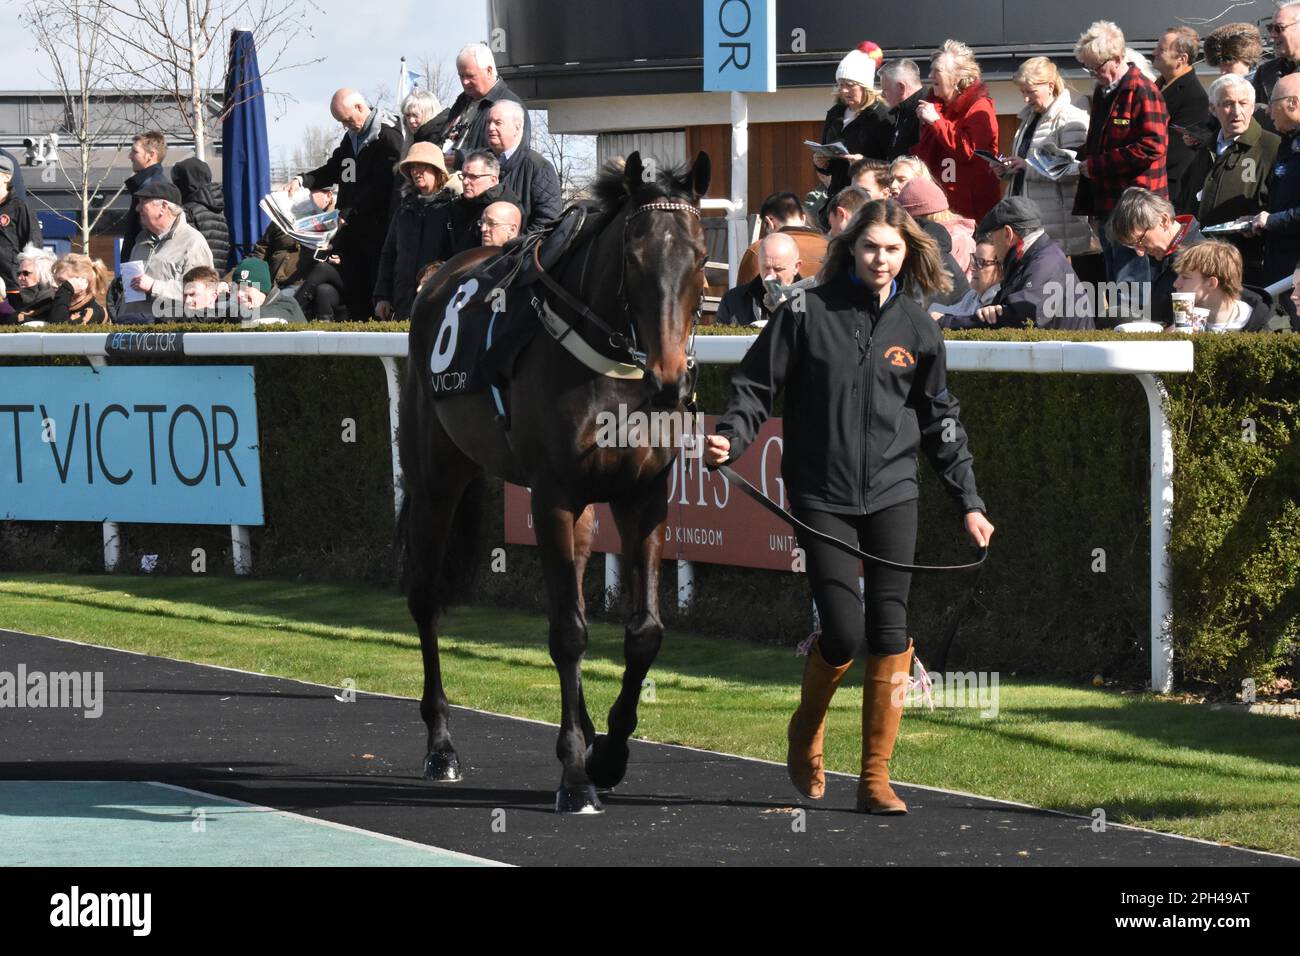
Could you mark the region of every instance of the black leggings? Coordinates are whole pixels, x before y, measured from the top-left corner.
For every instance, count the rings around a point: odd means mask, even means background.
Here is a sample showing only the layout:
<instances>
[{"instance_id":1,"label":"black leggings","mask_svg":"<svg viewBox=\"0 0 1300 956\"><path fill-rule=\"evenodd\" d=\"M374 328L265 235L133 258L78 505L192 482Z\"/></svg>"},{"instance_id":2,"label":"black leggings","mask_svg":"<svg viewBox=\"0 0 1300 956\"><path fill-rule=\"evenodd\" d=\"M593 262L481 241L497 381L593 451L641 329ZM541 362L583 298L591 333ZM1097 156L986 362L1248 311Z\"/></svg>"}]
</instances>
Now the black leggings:
<instances>
[{"instance_id":1,"label":"black leggings","mask_svg":"<svg viewBox=\"0 0 1300 956\"><path fill-rule=\"evenodd\" d=\"M337 268L330 263L318 262L298 289L295 298L309 319L324 321L348 321L347 307L341 305L343 294L343 281Z\"/></svg>"},{"instance_id":2,"label":"black leggings","mask_svg":"<svg viewBox=\"0 0 1300 956\"><path fill-rule=\"evenodd\" d=\"M798 539L807 557L807 568L820 622L821 635L818 645L825 660L832 665L841 665L858 655L865 637L868 653L883 655L902 653L907 647L907 607L911 574L868 563L865 568L866 615L858 586L860 561L799 531ZM869 553L900 563L914 563L917 526L917 499L913 499L868 515L860 516L796 509L795 516L809 526Z\"/></svg>"}]
</instances>

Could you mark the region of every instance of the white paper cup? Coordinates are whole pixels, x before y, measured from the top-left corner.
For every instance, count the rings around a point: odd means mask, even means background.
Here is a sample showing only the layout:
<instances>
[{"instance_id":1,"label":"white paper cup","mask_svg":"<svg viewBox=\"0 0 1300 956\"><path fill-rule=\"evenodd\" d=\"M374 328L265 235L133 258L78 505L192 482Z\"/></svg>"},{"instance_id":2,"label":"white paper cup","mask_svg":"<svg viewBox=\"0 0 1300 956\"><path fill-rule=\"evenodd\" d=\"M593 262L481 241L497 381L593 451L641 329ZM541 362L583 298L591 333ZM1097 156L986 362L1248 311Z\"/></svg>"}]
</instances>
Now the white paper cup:
<instances>
[{"instance_id":1,"label":"white paper cup","mask_svg":"<svg viewBox=\"0 0 1300 956\"><path fill-rule=\"evenodd\" d=\"M1173 292L1171 296L1172 309L1176 325L1188 325L1192 324L1191 314L1195 304L1195 293Z\"/></svg>"}]
</instances>

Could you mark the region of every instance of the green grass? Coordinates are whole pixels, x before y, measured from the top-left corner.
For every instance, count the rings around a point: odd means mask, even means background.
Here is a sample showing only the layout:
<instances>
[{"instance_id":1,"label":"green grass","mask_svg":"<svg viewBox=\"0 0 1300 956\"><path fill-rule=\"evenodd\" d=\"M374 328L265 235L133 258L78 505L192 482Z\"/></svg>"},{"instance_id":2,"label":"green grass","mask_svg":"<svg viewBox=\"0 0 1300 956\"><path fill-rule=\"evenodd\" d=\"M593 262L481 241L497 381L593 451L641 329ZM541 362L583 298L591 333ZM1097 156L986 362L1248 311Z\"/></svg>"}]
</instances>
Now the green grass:
<instances>
[{"instance_id":1,"label":"green grass","mask_svg":"<svg viewBox=\"0 0 1300 956\"><path fill-rule=\"evenodd\" d=\"M1011 677L1000 681L997 717L983 719L977 709L908 710L891 770L898 780L960 790L1086 815L1103 807L1108 820L1300 856L1300 723L1293 719L1226 712L1151 697ZM349 677L363 690L417 697L422 683L418 642L401 597L371 589L262 580L24 575L0 581L0 627L340 686ZM790 651L670 632L653 671L655 702L642 704L637 737L783 761L785 723L796 702L802 663ZM445 617L440 644L445 684L453 704L553 722L559 714L558 682L545 645L545 621L537 615L489 608L462 608ZM615 696L622 667L622 628L593 622L583 684L598 729ZM860 756L861 669L854 667L833 704L828 731L828 768L855 773Z\"/></svg>"}]
</instances>

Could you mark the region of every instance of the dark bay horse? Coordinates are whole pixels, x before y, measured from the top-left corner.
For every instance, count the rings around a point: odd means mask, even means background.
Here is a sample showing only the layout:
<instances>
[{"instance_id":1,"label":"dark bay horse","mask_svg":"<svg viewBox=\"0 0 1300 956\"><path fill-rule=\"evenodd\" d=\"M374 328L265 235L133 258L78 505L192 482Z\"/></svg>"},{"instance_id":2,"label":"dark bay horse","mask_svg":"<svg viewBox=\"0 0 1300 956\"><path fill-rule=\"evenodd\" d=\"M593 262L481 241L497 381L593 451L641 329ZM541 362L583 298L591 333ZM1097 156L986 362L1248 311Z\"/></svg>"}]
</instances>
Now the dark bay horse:
<instances>
[{"instance_id":1,"label":"dark bay horse","mask_svg":"<svg viewBox=\"0 0 1300 956\"><path fill-rule=\"evenodd\" d=\"M519 355L505 401L512 418L508 433L495 421L493 400L487 393L433 399L430 360L445 313L466 274L497 251L472 249L449 261L423 290L413 308L408 369L401 400L399 438L406 489L403 519L405 587L409 609L419 630L425 674L421 713L428 729L424 777L439 781L460 780L460 763L448 729L448 708L440 673L437 630L440 614L451 598L449 581L467 569L446 561L448 540L478 533L472 511L481 504L485 474L531 488L533 521L548 594L549 649L562 685L557 754L563 769L555 804L558 812L601 812L596 790L611 788L624 777L643 682L664 636L658 605L659 567L667 509L667 481L677 447L599 447L597 415L620 410L682 410L694 384L688 346L703 295L706 252L697 200L708 190L711 163L703 152L685 172L653 172L634 152L622 169L608 167L596 183L597 216L550 272L564 294L533 284L520 295L545 294L554 311L612 357L609 340L626 346L621 362L640 367L640 378L612 377L589 369L547 332L540 331ZM625 584L632 601L625 631L625 672L605 733L598 738L583 696L581 663L588 641L581 581L591 551L595 502L609 502L622 540ZM617 335L592 332L602 323Z\"/></svg>"}]
</instances>

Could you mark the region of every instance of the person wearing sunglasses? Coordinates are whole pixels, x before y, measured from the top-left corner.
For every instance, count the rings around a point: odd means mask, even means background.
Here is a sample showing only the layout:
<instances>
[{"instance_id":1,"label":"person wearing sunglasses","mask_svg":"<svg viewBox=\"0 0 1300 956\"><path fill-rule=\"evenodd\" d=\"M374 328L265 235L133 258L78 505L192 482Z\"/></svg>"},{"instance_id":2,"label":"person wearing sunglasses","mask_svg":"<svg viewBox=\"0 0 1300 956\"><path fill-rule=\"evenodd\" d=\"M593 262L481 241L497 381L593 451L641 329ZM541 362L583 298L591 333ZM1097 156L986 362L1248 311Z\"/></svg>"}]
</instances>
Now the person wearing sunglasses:
<instances>
[{"instance_id":1,"label":"person wearing sunglasses","mask_svg":"<svg viewBox=\"0 0 1300 956\"><path fill-rule=\"evenodd\" d=\"M500 164L495 154L489 149L469 153L462 166L463 194L452 203L450 211L450 253L454 255L467 249L479 247L482 241L481 222L486 209L494 203L506 201L518 204L518 198L500 180Z\"/></svg>"},{"instance_id":2,"label":"person wearing sunglasses","mask_svg":"<svg viewBox=\"0 0 1300 956\"><path fill-rule=\"evenodd\" d=\"M1253 234L1263 236L1264 244L1263 281L1270 284L1291 275L1300 259L1300 73L1281 77L1274 86L1269 108L1274 125L1281 138L1269 186L1266 209L1258 213L1253 221ZM1290 318L1292 330L1300 331L1300 322L1293 301L1285 295L1282 303Z\"/></svg>"},{"instance_id":3,"label":"person wearing sunglasses","mask_svg":"<svg viewBox=\"0 0 1300 956\"><path fill-rule=\"evenodd\" d=\"M1115 23L1098 20L1078 39L1074 55L1096 84L1092 99L1087 138L1079 156L1079 183L1071 213L1088 217L1101 242L1108 281L1119 284L1122 311L1136 308L1123 293L1151 280L1150 263L1129 248L1108 239L1106 224L1125 189L1135 185L1165 196L1169 193L1166 163L1169 113L1159 89L1135 64L1130 64L1124 34Z\"/></svg>"},{"instance_id":4,"label":"person wearing sunglasses","mask_svg":"<svg viewBox=\"0 0 1300 956\"><path fill-rule=\"evenodd\" d=\"M1046 233L1040 210L1032 200L1018 196L1003 199L979 222L977 229L982 244L990 246L1001 264L1002 278L1000 286L990 303L977 308L973 314L942 316L937 320L943 328L1023 328L1027 326L1056 330L1093 330L1096 305L1091 286L1080 282L1060 245Z\"/></svg>"},{"instance_id":5,"label":"person wearing sunglasses","mask_svg":"<svg viewBox=\"0 0 1300 956\"><path fill-rule=\"evenodd\" d=\"M27 245L16 256L15 282L17 289L16 304L0 301L0 305L13 306L13 311L0 320L0 324L23 324L30 321L47 321L54 302L55 292L53 273L56 257L52 251L35 245Z\"/></svg>"},{"instance_id":6,"label":"person wearing sunglasses","mask_svg":"<svg viewBox=\"0 0 1300 956\"><path fill-rule=\"evenodd\" d=\"M1280 5L1266 29L1273 48L1273 57L1258 66L1253 79L1257 104L1269 104L1273 97L1275 87L1281 78L1300 71L1300 0L1291 0ZM1261 117L1261 123L1270 131L1279 132L1272 126L1271 117Z\"/></svg>"}]
</instances>

